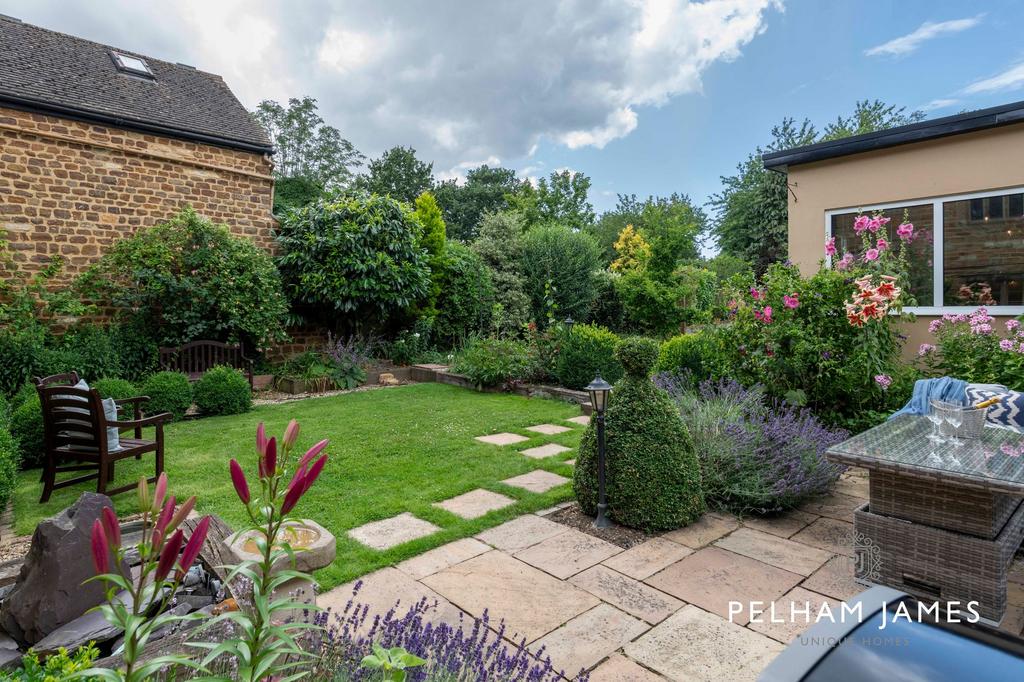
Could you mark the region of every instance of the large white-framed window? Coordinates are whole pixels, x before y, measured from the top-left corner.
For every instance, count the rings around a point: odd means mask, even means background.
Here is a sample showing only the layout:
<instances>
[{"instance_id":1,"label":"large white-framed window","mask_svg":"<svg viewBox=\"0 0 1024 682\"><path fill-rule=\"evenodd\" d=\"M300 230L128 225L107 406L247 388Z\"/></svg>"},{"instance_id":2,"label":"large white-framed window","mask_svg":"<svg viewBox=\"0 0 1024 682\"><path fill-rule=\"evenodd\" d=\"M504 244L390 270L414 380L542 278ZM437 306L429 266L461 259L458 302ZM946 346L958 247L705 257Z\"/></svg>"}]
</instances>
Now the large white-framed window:
<instances>
[{"instance_id":1,"label":"large white-framed window","mask_svg":"<svg viewBox=\"0 0 1024 682\"><path fill-rule=\"evenodd\" d=\"M835 237L838 251L860 253L862 239L853 232L853 221L858 212L871 213L880 211L890 218L890 236L896 240L894 226L902 222L905 210L915 227L914 236L909 245L911 292L919 304L905 309L921 316L971 311L984 304L993 315L1024 315L1024 187L829 210L825 212L825 238Z\"/></svg>"}]
</instances>

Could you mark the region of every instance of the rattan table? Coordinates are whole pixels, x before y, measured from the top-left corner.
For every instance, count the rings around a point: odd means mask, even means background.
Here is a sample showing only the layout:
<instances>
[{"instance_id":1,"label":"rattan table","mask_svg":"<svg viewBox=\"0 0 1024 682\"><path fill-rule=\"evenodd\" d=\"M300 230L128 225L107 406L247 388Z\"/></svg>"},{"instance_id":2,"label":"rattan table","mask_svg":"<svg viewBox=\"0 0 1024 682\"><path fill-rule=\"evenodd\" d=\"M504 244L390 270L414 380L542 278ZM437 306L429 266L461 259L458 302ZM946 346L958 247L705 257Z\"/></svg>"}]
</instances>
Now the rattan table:
<instances>
[{"instance_id":1,"label":"rattan table","mask_svg":"<svg viewBox=\"0 0 1024 682\"><path fill-rule=\"evenodd\" d=\"M933 427L925 417L905 415L888 421L829 449L826 456L832 461L869 470L869 502L854 513L855 577L864 584L882 584L936 601L978 602L977 611L987 620L999 622L1005 613L1007 571L1024 535L1024 435L1004 429L984 428L980 439L962 439L960 448L949 443L933 444L927 437Z\"/></svg>"}]
</instances>

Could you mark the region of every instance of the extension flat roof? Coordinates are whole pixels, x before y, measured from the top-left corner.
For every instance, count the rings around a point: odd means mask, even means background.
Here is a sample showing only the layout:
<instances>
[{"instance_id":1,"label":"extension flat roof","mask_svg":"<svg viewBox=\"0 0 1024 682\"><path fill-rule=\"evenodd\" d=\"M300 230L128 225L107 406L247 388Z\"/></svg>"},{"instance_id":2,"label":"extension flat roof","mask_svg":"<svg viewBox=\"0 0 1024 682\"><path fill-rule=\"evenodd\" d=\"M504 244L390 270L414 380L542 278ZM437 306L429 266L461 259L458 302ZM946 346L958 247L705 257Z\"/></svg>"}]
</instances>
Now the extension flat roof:
<instances>
[{"instance_id":1,"label":"extension flat roof","mask_svg":"<svg viewBox=\"0 0 1024 682\"><path fill-rule=\"evenodd\" d=\"M763 154L762 159L765 168L785 170L788 166L835 158L917 142L1024 122L1024 101L933 119L885 130Z\"/></svg>"}]
</instances>

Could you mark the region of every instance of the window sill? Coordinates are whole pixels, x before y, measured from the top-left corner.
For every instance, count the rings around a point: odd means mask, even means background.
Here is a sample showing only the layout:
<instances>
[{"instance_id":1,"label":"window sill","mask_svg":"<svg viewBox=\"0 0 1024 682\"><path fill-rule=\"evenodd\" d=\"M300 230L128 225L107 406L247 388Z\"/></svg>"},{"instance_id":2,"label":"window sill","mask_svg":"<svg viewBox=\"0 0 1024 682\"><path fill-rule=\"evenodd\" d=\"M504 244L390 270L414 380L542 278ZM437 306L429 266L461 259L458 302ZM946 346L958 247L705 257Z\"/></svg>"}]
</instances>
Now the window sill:
<instances>
[{"instance_id":1,"label":"window sill","mask_svg":"<svg viewBox=\"0 0 1024 682\"><path fill-rule=\"evenodd\" d=\"M903 308L903 312L910 313L920 316L941 316L946 313L953 314L968 314L973 312L982 306L977 305L973 306L945 306L941 307L931 306L923 306L907 307ZM989 314L995 317L1015 317L1024 314L1024 306L1004 306L992 305L990 306L983 306L988 310Z\"/></svg>"}]
</instances>

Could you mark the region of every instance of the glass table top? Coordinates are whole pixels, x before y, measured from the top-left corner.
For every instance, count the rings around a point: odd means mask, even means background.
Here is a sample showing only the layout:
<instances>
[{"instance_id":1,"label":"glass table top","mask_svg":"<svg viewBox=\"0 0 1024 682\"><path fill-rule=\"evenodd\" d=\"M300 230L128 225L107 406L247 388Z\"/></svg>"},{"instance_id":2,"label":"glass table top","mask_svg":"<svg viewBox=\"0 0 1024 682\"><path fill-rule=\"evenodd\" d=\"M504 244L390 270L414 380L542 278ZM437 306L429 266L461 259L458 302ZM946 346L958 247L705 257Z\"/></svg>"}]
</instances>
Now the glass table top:
<instances>
[{"instance_id":1,"label":"glass table top","mask_svg":"<svg viewBox=\"0 0 1024 682\"><path fill-rule=\"evenodd\" d=\"M1024 434L1004 429L985 427L980 438L961 438L959 447L949 442L935 444L926 437L932 432L932 424L924 416L902 415L855 436L829 449L827 455L831 460L845 464L939 478L952 482L959 481L1006 492L1024 494Z\"/></svg>"}]
</instances>

